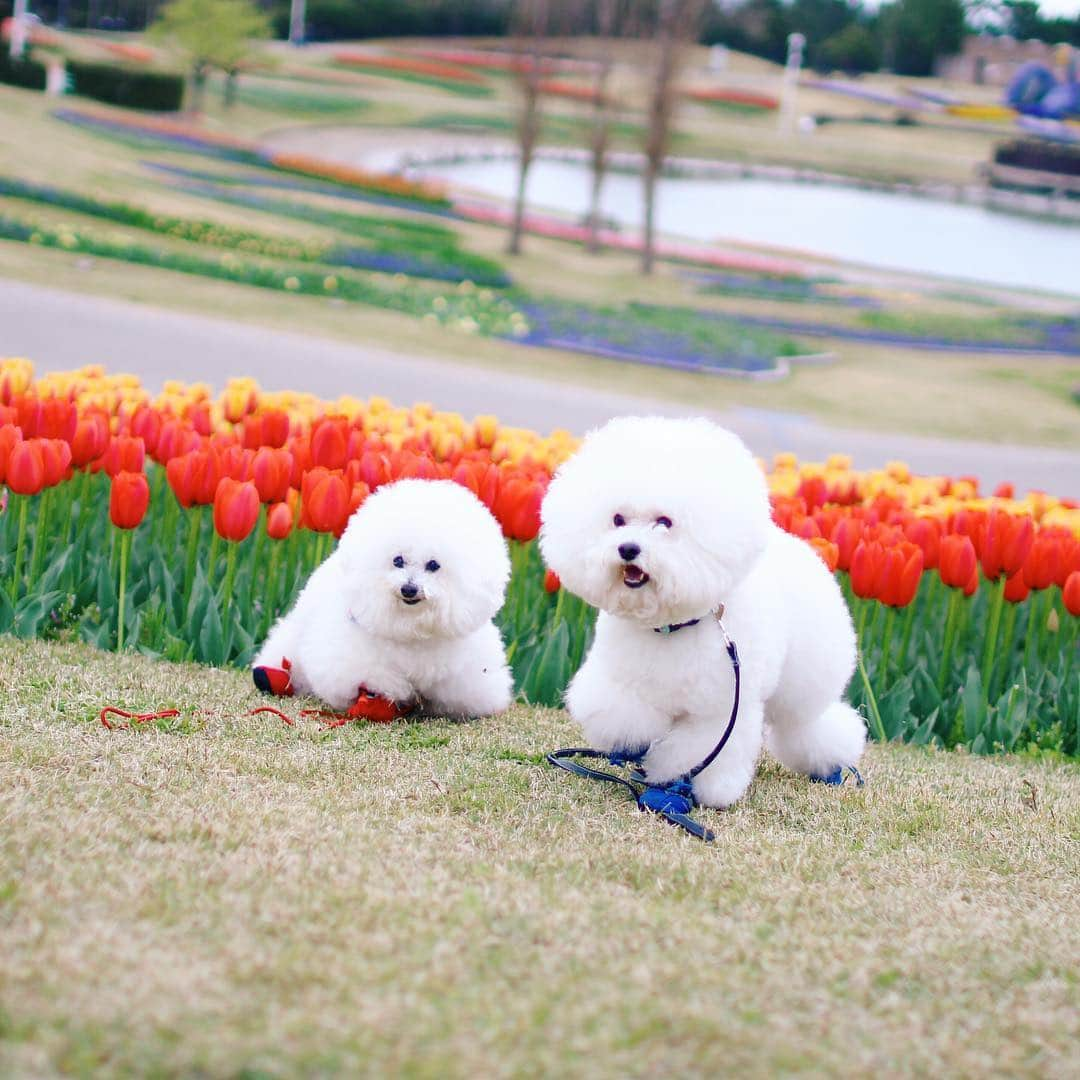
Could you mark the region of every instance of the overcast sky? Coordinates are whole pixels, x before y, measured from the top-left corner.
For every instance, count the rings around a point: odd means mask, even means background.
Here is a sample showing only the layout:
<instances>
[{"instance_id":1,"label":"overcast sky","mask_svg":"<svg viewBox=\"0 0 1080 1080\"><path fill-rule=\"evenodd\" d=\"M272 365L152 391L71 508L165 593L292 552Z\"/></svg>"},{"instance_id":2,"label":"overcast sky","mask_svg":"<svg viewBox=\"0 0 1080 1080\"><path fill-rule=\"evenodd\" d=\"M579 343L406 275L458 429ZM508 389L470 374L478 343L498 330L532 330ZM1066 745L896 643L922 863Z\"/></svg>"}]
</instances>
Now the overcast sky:
<instances>
[{"instance_id":1,"label":"overcast sky","mask_svg":"<svg viewBox=\"0 0 1080 1080\"><path fill-rule=\"evenodd\" d=\"M1080 14L1080 0L1042 0L1039 4L1040 12L1046 17L1062 16L1075 17Z\"/></svg>"}]
</instances>

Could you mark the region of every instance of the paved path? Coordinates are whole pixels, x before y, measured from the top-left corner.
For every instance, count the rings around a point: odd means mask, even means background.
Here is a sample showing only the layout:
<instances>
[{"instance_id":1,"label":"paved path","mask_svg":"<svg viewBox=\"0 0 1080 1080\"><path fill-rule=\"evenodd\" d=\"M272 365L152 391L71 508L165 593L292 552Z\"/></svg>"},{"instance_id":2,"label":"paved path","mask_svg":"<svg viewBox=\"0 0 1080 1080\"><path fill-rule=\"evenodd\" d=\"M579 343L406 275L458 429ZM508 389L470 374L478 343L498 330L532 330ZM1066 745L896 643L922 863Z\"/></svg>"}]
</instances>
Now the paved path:
<instances>
[{"instance_id":1,"label":"paved path","mask_svg":"<svg viewBox=\"0 0 1080 1080\"><path fill-rule=\"evenodd\" d=\"M113 371L135 372L154 391L168 378L208 381L220 387L229 376L251 374L267 389L302 389L323 396L382 394L401 404L423 399L469 415L492 412L508 423L546 431L561 426L580 433L619 413L649 412L677 416L693 411L678 404L396 354L384 350L56 290L0 279L0 355L24 355L33 359L41 372L100 362ZM767 457L779 450L792 450L804 459L821 460L831 452L850 452L858 467L877 467L892 459L904 459L918 472L979 476L986 490L1005 478L1022 488L1038 488L1080 499L1080 453L827 428L811 420L788 413L738 408L710 414L740 434L757 453Z\"/></svg>"}]
</instances>

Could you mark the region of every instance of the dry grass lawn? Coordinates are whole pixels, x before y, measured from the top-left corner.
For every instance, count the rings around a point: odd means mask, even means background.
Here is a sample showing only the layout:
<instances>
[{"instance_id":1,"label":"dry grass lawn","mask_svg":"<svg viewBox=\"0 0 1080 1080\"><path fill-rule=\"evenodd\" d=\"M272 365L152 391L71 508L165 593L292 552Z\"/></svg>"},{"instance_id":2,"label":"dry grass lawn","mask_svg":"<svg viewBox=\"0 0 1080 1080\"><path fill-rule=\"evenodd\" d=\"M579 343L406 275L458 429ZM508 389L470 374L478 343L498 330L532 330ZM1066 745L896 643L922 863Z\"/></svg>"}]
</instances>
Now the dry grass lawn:
<instances>
[{"instance_id":1,"label":"dry grass lawn","mask_svg":"<svg viewBox=\"0 0 1080 1080\"><path fill-rule=\"evenodd\" d=\"M887 748L868 754L866 789L823 789L768 764L740 808L707 816L719 839L708 847L634 811L614 790L559 774L542 764L542 753L576 738L564 713L523 708L486 723L405 723L318 732L244 714L259 701L244 675L8 638L0 657L0 1075L191 1076L381 1075L430 1076L864 1074L870 1070L902 1075L1076 1075L1080 1051L1080 910L1080 776L1075 766ZM183 709L184 717L145 730L108 732L96 720L106 703Z\"/></svg>"}]
</instances>

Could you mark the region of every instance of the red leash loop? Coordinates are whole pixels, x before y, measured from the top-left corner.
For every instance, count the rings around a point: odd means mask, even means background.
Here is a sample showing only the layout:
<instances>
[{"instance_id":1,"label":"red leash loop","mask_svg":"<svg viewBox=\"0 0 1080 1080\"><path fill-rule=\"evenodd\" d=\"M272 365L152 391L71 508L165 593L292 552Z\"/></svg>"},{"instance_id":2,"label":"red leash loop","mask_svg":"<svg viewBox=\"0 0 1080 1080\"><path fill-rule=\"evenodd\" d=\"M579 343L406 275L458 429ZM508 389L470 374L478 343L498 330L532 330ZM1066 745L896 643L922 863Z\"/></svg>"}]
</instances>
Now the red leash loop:
<instances>
[{"instance_id":1,"label":"red leash loop","mask_svg":"<svg viewBox=\"0 0 1080 1080\"><path fill-rule=\"evenodd\" d=\"M169 709L140 714L128 712L117 707L109 706L101 710L99 717L101 723L109 730L121 730L129 728L136 724L153 720L177 717L181 713L176 709ZM111 714L124 718L128 722L120 724L112 723L107 717Z\"/></svg>"},{"instance_id":2,"label":"red leash loop","mask_svg":"<svg viewBox=\"0 0 1080 1080\"><path fill-rule=\"evenodd\" d=\"M295 722L286 714L282 711L272 706L262 706L251 710L246 714L250 716L267 713L275 715L283 721L286 725L291 727L295 726Z\"/></svg>"}]
</instances>

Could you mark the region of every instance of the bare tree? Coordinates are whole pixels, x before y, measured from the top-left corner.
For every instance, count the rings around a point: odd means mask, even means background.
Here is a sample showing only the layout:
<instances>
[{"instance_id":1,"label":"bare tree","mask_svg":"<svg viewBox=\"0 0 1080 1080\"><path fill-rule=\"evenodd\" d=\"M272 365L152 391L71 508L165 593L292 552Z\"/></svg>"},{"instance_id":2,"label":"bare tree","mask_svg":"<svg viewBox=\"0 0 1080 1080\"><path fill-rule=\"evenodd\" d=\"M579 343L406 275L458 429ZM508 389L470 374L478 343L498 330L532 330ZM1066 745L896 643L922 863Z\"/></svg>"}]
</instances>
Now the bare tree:
<instances>
[{"instance_id":1,"label":"bare tree","mask_svg":"<svg viewBox=\"0 0 1080 1080\"><path fill-rule=\"evenodd\" d=\"M589 141L591 176L591 193L587 220L589 229L588 250L595 255L601 250L600 227L601 221L600 202L603 183L606 174L614 107L608 88L614 61L612 43L621 7L620 0L596 0L596 13L598 45L593 87L593 118Z\"/></svg>"},{"instance_id":2,"label":"bare tree","mask_svg":"<svg viewBox=\"0 0 1080 1080\"><path fill-rule=\"evenodd\" d=\"M533 161L539 136L541 120L541 85L543 74L542 40L551 29L553 0L521 0L515 13L516 35L516 57L515 68L522 100L517 129L519 164L513 219L508 247L509 254L520 254L524 228L525 196L528 173Z\"/></svg>"},{"instance_id":3,"label":"bare tree","mask_svg":"<svg viewBox=\"0 0 1080 1080\"><path fill-rule=\"evenodd\" d=\"M655 0L647 26L650 36L655 39L656 64L648 100L643 176L645 212L641 270L646 275L653 273L655 258L655 205L656 183L670 148L673 118L678 98L678 77L685 62L689 47L695 37L707 0Z\"/></svg>"}]
</instances>

